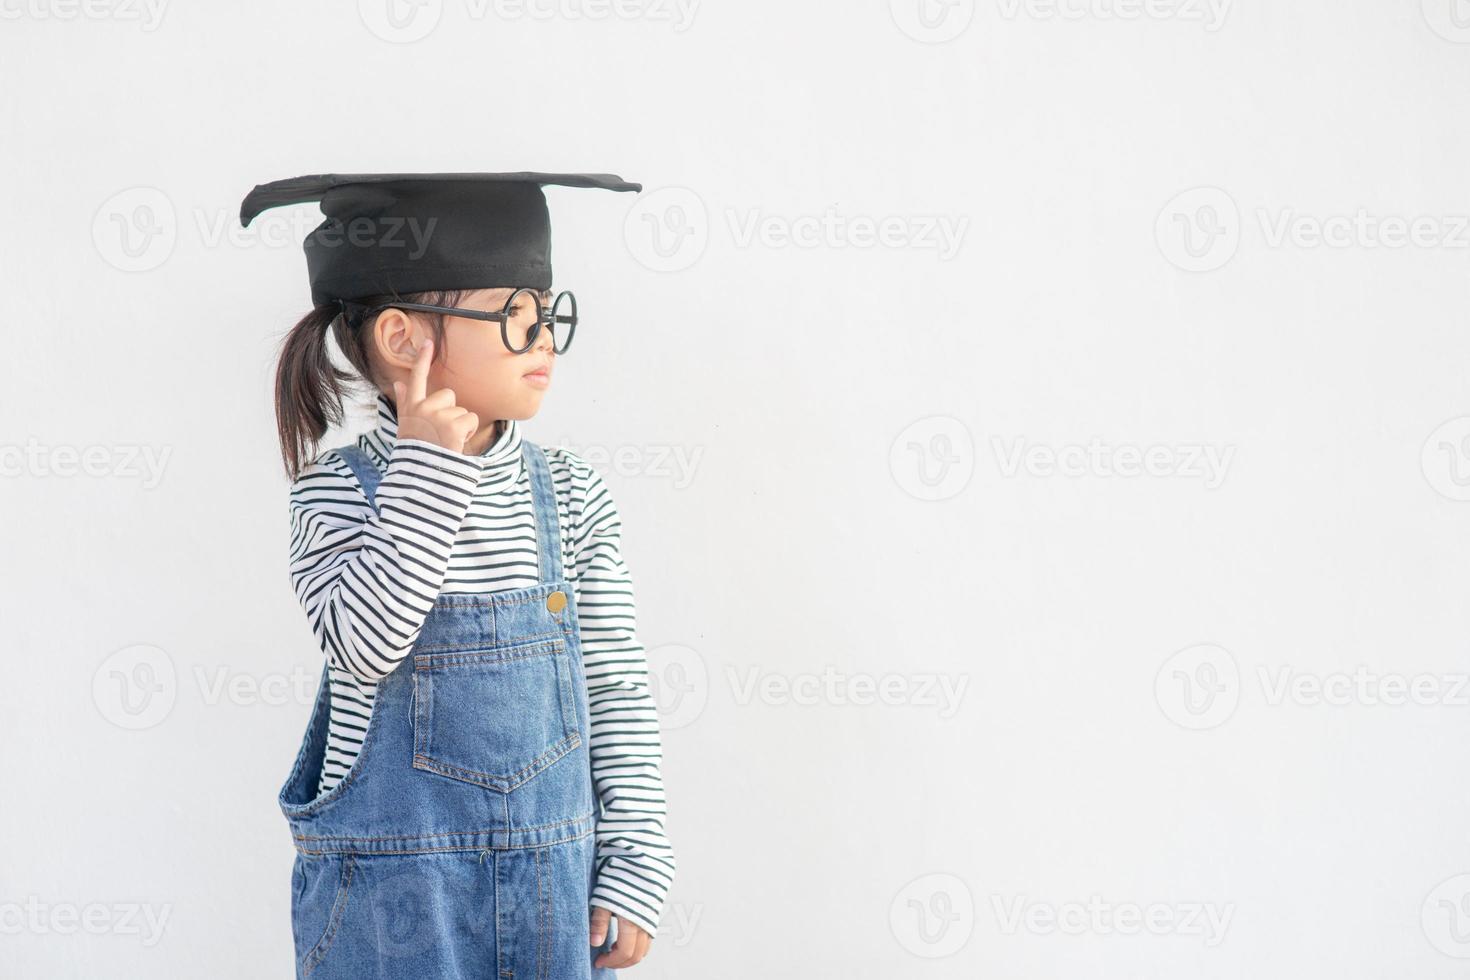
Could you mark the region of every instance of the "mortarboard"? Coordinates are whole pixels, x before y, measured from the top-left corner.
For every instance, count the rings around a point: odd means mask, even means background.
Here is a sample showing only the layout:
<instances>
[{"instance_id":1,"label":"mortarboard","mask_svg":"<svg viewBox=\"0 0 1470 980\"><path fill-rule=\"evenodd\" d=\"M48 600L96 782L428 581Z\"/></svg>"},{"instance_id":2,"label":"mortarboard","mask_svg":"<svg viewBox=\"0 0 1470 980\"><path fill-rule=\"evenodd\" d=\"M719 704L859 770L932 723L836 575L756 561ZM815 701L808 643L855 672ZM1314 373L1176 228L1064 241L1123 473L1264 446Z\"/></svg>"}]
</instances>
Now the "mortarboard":
<instances>
[{"instance_id":1,"label":"mortarboard","mask_svg":"<svg viewBox=\"0 0 1470 980\"><path fill-rule=\"evenodd\" d=\"M309 175L257 185L242 202L240 220L245 227L264 209L319 200L325 219L304 240L313 303L318 306L375 294L513 286L551 288L550 219L542 184L621 191L642 191L642 186L609 174L514 173L482 173Z\"/></svg>"}]
</instances>

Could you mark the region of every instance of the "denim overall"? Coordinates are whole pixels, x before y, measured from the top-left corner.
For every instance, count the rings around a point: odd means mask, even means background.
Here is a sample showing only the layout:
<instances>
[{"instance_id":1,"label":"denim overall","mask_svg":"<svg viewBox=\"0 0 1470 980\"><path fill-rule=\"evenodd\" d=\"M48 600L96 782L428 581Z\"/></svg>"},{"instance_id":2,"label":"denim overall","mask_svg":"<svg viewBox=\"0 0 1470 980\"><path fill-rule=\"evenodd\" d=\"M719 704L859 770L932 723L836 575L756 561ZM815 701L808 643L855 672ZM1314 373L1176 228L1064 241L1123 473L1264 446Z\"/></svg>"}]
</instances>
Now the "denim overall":
<instances>
[{"instance_id":1,"label":"denim overall","mask_svg":"<svg viewBox=\"0 0 1470 980\"><path fill-rule=\"evenodd\" d=\"M328 734L330 698L327 664L294 767L278 796L295 844L291 907L297 978L391 978L459 980L613 980L616 971L591 965L616 939L614 922L602 947L590 946L588 901L595 873L595 811L588 742L589 707L572 586L563 577L556 499L542 448L523 440L534 505L539 585L512 590L439 595L410 654L380 682L359 756L337 786L316 795ZM335 450L349 464L373 509L380 475L370 457L353 444Z\"/></svg>"}]
</instances>

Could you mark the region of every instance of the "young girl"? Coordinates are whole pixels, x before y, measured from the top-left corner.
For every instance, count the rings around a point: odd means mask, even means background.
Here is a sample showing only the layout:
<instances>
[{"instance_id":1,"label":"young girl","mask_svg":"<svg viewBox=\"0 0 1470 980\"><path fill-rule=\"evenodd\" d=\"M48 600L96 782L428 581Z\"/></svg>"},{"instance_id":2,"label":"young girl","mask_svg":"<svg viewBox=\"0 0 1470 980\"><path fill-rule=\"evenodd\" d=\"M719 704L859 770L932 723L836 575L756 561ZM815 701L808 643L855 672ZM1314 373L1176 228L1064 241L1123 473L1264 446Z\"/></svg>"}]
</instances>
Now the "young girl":
<instances>
[{"instance_id":1,"label":"young girl","mask_svg":"<svg viewBox=\"0 0 1470 980\"><path fill-rule=\"evenodd\" d=\"M676 867L667 837L657 716L638 639L630 573L621 556L619 514L600 474L576 453L526 440L519 423L535 415L578 323L574 297L552 295L543 182L640 190L608 175L321 175L258 186L241 210L245 224L262 208L320 198L328 219L306 240L315 306L285 337L277 377L277 419L290 490L290 579L325 656L323 677L296 763L278 798L296 843L291 905L298 977L604 978L644 958ZM320 453L316 444L341 414L349 374L331 364L327 332L357 375L376 389L377 426L350 444ZM389 226L412 239L414 221L424 234L418 253L389 251Z\"/></svg>"}]
</instances>

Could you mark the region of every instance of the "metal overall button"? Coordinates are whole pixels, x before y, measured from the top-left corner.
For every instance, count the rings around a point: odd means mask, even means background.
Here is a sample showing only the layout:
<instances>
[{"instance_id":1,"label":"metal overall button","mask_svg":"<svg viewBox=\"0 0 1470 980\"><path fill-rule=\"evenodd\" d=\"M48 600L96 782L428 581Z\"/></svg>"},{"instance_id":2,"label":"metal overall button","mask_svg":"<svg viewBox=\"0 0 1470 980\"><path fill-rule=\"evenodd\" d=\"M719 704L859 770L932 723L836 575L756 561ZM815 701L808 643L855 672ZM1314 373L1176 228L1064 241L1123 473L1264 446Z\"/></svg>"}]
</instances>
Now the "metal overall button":
<instances>
[{"instance_id":1,"label":"metal overall button","mask_svg":"<svg viewBox=\"0 0 1470 980\"><path fill-rule=\"evenodd\" d=\"M547 609L553 613L560 613L565 607L567 603L567 598L564 592L559 590L551 592L547 597L546 602Z\"/></svg>"}]
</instances>

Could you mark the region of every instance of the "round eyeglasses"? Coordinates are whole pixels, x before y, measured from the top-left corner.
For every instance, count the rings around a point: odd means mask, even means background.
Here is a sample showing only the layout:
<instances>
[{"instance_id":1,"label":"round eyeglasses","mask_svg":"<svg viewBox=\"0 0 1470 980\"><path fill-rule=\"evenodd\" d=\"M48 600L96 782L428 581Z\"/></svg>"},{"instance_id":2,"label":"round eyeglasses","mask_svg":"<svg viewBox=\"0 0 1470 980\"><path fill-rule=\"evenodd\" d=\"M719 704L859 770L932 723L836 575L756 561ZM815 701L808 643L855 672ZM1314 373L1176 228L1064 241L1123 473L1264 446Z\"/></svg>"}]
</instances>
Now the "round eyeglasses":
<instances>
[{"instance_id":1,"label":"round eyeglasses","mask_svg":"<svg viewBox=\"0 0 1470 980\"><path fill-rule=\"evenodd\" d=\"M538 290L523 287L516 290L506 301L501 311L491 312L409 302L387 303L365 309L359 316L369 316L387 309L397 309L446 314L488 321L499 321L502 342L510 352L518 354L527 352L537 340L543 327L552 332L553 350L561 355L570 347L578 320L576 299L571 291L565 290L556 295L549 308L543 304ZM361 306L350 301L338 300L345 313L347 306Z\"/></svg>"}]
</instances>

